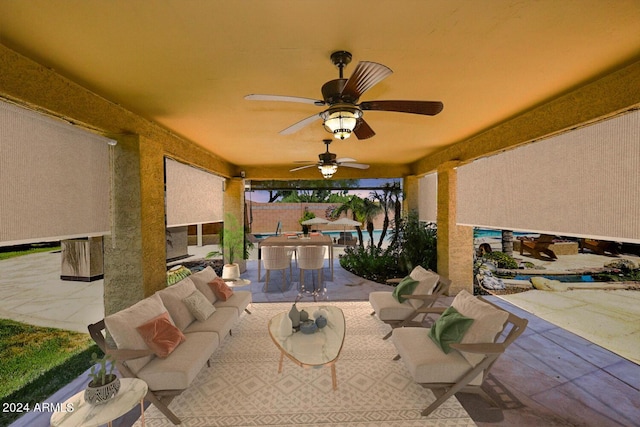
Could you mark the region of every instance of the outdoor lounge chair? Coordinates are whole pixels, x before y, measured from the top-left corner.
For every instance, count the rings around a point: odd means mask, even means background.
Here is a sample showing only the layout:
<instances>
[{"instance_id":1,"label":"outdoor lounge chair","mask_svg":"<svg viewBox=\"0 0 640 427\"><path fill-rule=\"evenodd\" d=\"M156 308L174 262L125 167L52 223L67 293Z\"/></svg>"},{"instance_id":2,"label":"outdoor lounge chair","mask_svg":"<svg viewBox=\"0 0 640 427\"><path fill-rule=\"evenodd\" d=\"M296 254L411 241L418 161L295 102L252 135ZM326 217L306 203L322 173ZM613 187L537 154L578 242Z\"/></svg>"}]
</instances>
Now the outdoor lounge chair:
<instances>
[{"instance_id":1,"label":"outdoor lounge chair","mask_svg":"<svg viewBox=\"0 0 640 427\"><path fill-rule=\"evenodd\" d=\"M620 255L618 244L615 242L601 240L589 239L579 239L580 252L584 252L585 248L596 254L603 255L608 252L612 255Z\"/></svg>"},{"instance_id":2,"label":"outdoor lounge chair","mask_svg":"<svg viewBox=\"0 0 640 427\"><path fill-rule=\"evenodd\" d=\"M544 259L541 254L543 253L553 260L557 259L556 254L549 247L553 242L554 236L545 234L541 234L537 239L533 240L526 240L524 239L520 240L520 255L523 255L524 251L531 253L532 256L539 259Z\"/></svg>"},{"instance_id":3,"label":"outdoor lounge chair","mask_svg":"<svg viewBox=\"0 0 640 427\"><path fill-rule=\"evenodd\" d=\"M342 245L351 246L355 246L357 243L357 238L353 237L352 233L350 232L340 232L340 236L337 241L337 244Z\"/></svg>"},{"instance_id":4,"label":"outdoor lounge chair","mask_svg":"<svg viewBox=\"0 0 640 427\"><path fill-rule=\"evenodd\" d=\"M369 301L373 309L372 315L377 314L380 320L390 325L392 330L382 338L386 340L389 338L395 328L406 326L420 326L426 316L426 309L434 305L437 299L448 292L451 282L450 280L443 277L432 271L417 266L410 274L411 277L419 282L412 294L402 295L406 300L402 303L395 299L392 291L377 291L369 293Z\"/></svg>"},{"instance_id":5,"label":"outdoor lounge chair","mask_svg":"<svg viewBox=\"0 0 640 427\"><path fill-rule=\"evenodd\" d=\"M436 397L435 401L422 411L422 416L427 416L457 392L470 392L477 393L494 406L498 405L480 388L492 366L509 345L525 330L528 321L504 310L479 297L475 297L462 290L451 303L462 316L475 319L459 343L449 343L450 350L447 354L438 346L430 336L430 328L412 327L393 329L392 340L399 354L393 360L402 359L415 381L424 387L431 389ZM446 307L430 307L429 312L442 314Z\"/></svg>"}]
</instances>

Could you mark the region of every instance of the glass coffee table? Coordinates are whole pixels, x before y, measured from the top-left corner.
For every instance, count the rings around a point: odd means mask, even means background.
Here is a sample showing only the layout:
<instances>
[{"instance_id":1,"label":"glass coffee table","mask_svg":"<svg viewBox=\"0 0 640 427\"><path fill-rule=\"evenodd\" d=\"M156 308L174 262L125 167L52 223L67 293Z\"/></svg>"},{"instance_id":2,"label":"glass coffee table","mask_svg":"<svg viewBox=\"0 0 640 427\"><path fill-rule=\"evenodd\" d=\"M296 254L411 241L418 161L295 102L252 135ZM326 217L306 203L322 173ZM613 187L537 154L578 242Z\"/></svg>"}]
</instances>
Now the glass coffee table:
<instances>
[{"instance_id":1,"label":"glass coffee table","mask_svg":"<svg viewBox=\"0 0 640 427\"><path fill-rule=\"evenodd\" d=\"M302 368L325 366L331 366L331 372L333 389L337 390L337 380L335 364L341 352L345 335L345 318L341 309L333 306L314 306L312 307L300 307L310 314L309 319L313 319L313 313L320 309L326 310L327 316L327 325L311 334L306 334L300 331L295 332L290 335L283 334L280 327L284 316L288 316L288 311L280 313L270 319L268 326L270 337L281 352L278 373L282 372L284 356Z\"/></svg>"}]
</instances>

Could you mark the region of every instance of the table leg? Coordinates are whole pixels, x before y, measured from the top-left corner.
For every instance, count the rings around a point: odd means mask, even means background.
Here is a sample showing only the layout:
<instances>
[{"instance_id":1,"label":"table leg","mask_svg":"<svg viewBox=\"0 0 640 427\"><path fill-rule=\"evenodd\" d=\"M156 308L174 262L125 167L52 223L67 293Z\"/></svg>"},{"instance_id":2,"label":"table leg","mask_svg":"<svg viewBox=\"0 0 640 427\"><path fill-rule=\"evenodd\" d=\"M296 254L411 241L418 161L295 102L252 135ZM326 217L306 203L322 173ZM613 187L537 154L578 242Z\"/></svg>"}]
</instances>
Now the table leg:
<instances>
[{"instance_id":1,"label":"table leg","mask_svg":"<svg viewBox=\"0 0 640 427\"><path fill-rule=\"evenodd\" d=\"M333 245L330 244L329 247L329 258L331 273L331 281L335 280L334 279L334 275L333 256Z\"/></svg>"},{"instance_id":2,"label":"table leg","mask_svg":"<svg viewBox=\"0 0 640 427\"><path fill-rule=\"evenodd\" d=\"M279 364L278 373L281 373L282 371L284 355L284 352L281 352L280 361L279 359Z\"/></svg>"},{"instance_id":3,"label":"table leg","mask_svg":"<svg viewBox=\"0 0 640 427\"><path fill-rule=\"evenodd\" d=\"M258 282L260 282L261 274L261 249L259 243L258 245Z\"/></svg>"},{"instance_id":4,"label":"table leg","mask_svg":"<svg viewBox=\"0 0 640 427\"><path fill-rule=\"evenodd\" d=\"M141 423L142 427L145 427L145 423L144 408L144 398L140 400L141 412Z\"/></svg>"},{"instance_id":5,"label":"table leg","mask_svg":"<svg viewBox=\"0 0 640 427\"><path fill-rule=\"evenodd\" d=\"M331 365L331 370L332 380L333 390L335 391L337 388L337 377L336 372L335 363Z\"/></svg>"}]
</instances>

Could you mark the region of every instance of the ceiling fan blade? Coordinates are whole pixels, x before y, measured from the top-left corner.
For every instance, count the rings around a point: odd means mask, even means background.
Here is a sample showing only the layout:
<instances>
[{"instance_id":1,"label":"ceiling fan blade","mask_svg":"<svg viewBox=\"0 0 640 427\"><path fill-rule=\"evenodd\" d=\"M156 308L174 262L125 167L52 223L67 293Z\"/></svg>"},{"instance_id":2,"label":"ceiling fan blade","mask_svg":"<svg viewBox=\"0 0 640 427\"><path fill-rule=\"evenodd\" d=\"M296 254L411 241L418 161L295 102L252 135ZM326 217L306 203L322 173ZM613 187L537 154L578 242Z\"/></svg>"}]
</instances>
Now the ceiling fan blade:
<instances>
[{"instance_id":1,"label":"ceiling fan blade","mask_svg":"<svg viewBox=\"0 0 640 427\"><path fill-rule=\"evenodd\" d=\"M385 100L383 101L371 101L363 102L358 106L363 110L393 111L396 112L409 113L433 116L441 112L443 108L443 103L438 101L424 101L390 100Z\"/></svg>"},{"instance_id":2,"label":"ceiling fan blade","mask_svg":"<svg viewBox=\"0 0 640 427\"><path fill-rule=\"evenodd\" d=\"M315 114L302 120L286 128L279 132L281 134L286 135L294 133L298 131L317 120L321 119L320 114Z\"/></svg>"},{"instance_id":3,"label":"ceiling fan blade","mask_svg":"<svg viewBox=\"0 0 640 427\"><path fill-rule=\"evenodd\" d=\"M315 164L309 164L311 165L307 165L291 169L290 168L290 172L292 172L308 168L313 167L317 167L317 165Z\"/></svg>"},{"instance_id":4,"label":"ceiling fan blade","mask_svg":"<svg viewBox=\"0 0 640 427\"><path fill-rule=\"evenodd\" d=\"M357 122L356 126L353 132L359 140L367 139L372 137L376 134L371 127L367 123L364 119L360 118Z\"/></svg>"},{"instance_id":5,"label":"ceiling fan blade","mask_svg":"<svg viewBox=\"0 0 640 427\"><path fill-rule=\"evenodd\" d=\"M292 163L301 164L306 164L317 163L314 161L295 161Z\"/></svg>"},{"instance_id":6,"label":"ceiling fan blade","mask_svg":"<svg viewBox=\"0 0 640 427\"><path fill-rule=\"evenodd\" d=\"M342 163L338 165L341 167L345 167L361 169L368 169L369 167L369 165L367 164L353 163Z\"/></svg>"},{"instance_id":7,"label":"ceiling fan blade","mask_svg":"<svg viewBox=\"0 0 640 427\"><path fill-rule=\"evenodd\" d=\"M320 106L325 105L325 102L322 100L300 97L290 96L272 95L260 94L249 94L243 98L247 100L264 101L275 101L292 102L310 104Z\"/></svg>"},{"instance_id":8,"label":"ceiling fan blade","mask_svg":"<svg viewBox=\"0 0 640 427\"><path fill-rule=\"evenodd\" d=\"M366 91L381 81L392 73L392 70L386 66L375 62L362 61L358 63L353 73L345 85L341 93L341 95L350 97L356 100Z\"/></svg>"},{"instance_id":9,"label":"ceiling fan blade","mask_svg":"<svg viewBox=\"0 0 640 427\"><path fill-rule=\"evenodd\" d=\"M336 158L336 163L340 164L345 163L349 163L356 162L356 160L352 158L338 158L337 160Z\"/></svg>"}]
</instances>

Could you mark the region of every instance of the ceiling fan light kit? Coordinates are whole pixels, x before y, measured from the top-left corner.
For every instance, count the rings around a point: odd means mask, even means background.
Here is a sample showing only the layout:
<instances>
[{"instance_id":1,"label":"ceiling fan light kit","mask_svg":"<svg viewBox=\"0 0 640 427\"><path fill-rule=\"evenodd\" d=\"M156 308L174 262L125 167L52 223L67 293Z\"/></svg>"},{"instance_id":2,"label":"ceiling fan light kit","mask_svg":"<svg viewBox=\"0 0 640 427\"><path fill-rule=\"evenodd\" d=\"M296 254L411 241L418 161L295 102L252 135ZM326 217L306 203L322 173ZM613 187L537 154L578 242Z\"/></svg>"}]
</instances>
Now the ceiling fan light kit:
<instances>
[{"instance_id":1,"label":"ceiling fan light kit","mask_svg":"<svg viewBox=\"0 0 640 427\"><path fill-rule=\"evenodd\" d=\"M329 152L329 144L333 141L330 139L326 139L322 141L326 146L326 151L318 155L319 160L316 164L311 164L290 169L290 172L294 172L300 170L316 166L326 180L330 178L337 172L339 166L360 169L368 169L370 165L357 163L356 160L351 158L337 158L336 154Z\"/></svg>"},{"instance_id":2,"label":"ceiling fan light kit","mask_svg":"<svg viewBox=\"0 0 640 427\"><path fill-rule=\"evenodd\" d=\"M325 164L321 165L318 165L318 168L325 179L329 179L337 172L338 166L337 164Z\"/></svg>"},{"instance_id":3,"label":"ceiling fan light kit","mask_svg":"<svg viewBox=\"0 0 640 427\"><path fill-rule=\"evenodd\" d=\"M344 104L339 104L321 113L324 127L327 131L333 134L336 139L343 140L349 138L357 125L358 121L362 116L362 112L359 108Z\"/></svg>"}]
</instances>

